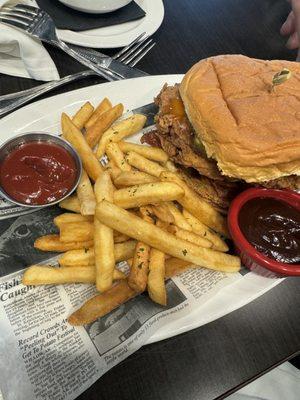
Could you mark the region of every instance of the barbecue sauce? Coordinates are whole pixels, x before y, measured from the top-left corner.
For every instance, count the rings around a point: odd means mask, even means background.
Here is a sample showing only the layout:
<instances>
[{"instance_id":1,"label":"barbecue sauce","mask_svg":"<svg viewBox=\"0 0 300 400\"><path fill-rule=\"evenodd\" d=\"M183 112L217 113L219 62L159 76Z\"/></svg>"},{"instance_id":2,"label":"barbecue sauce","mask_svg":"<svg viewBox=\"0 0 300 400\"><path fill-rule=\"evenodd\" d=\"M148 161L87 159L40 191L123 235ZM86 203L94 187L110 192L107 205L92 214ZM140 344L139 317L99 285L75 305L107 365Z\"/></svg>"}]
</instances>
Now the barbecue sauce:
<instances>
[{"instance_id":1,"label":"barbecue sauce","mask_svg":"<svg viewBox=\"0 0 300 400\"><path fill-rule=\"evenodd\" d=\"M271 198L256 198L248 201L241 209L238 220L240 229L248 241L259 251L265 255L279 262L294 264L300 264L300 211L285 202Z\"/></svg>"}]
</instances>

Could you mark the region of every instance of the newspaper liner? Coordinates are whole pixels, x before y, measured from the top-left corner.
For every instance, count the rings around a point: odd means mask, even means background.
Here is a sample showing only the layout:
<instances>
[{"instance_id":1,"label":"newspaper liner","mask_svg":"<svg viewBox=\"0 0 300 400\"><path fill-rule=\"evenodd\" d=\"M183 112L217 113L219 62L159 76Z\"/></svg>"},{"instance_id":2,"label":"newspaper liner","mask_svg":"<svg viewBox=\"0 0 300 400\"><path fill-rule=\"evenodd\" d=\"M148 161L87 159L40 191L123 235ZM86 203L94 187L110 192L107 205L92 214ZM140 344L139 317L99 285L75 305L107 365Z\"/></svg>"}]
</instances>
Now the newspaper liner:
<instances>
[{"instance_id":1,"label":"newspaper liner","mask_svg":"<svg viewBox=\"0 0 300 400\"><path fill-rule=\"evenodd\" d=\"M281 281L273 275L264 276L252 271L244 276L240 273L227 274L201 268L190 270L167 282L168 306L162 307L152 302L147 295L140 295L93 323L83 327L71 327L65 319L86 300L95 294L95 285L75 284L57 286L53 285L35 287L31 286L24 286L21 282L23 270L0 278L1 335L0 342L0 353L9 357L2 356L0 362L1 371L0 384L4 400L39 399L75 399L106 372L151 340L151 336L158 330L167 329L168 325L177 320L181 320L200 309L206 302L222 296L222 291L254 275L260 284L255 288L256 294L249 290L244 299L252 300ZM210 320L210 315L205 315L201 312L201 325ZM51 265L56 265L57 256L46 261ZM127 269L127 263L120 263L117 267L124 271ZM223 315L227 312L225 303Z\"/></svg>"}]
</instances>

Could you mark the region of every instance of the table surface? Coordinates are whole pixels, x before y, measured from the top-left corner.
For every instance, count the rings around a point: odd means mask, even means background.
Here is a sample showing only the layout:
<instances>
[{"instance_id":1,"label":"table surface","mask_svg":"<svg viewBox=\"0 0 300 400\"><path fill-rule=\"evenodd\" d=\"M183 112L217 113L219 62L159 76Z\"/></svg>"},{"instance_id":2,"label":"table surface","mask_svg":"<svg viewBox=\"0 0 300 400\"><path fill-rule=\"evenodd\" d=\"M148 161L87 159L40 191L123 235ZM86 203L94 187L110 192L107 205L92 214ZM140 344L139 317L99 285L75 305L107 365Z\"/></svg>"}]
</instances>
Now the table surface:
<instances>
[{"instance_id":1,"label":"table surface","mask_svg":"<svg viewBox=\"0 0 300 400\"><path fill-rule=\"evenodd\" d=\"M90 388L80 396L79 400L91 399L114 400L160 400L190 400L199 399L204 400L221 399L275 366L295 355L300 351L300 301L299 278L288 278L283 283L250 304L218 320L192 331L164 341L144 347L107 373ZM140 62L139 67L150 74L184 73L198 60L212 55L234 53L240 53L248 56L265 59L280 59L295 60L295 53L284 48L285 40L279 36L279 29L289 10L286 0L165 0L165 20L154 37L158 45ZM10 93L28 88L38 84L36 81L0 75L0 94ZM58 50L48 48L62 76L83 70L83 67ZM103 81L99 78L93 77L69 85L51 94L56 94Z\"/></svg>"}]
</instances>

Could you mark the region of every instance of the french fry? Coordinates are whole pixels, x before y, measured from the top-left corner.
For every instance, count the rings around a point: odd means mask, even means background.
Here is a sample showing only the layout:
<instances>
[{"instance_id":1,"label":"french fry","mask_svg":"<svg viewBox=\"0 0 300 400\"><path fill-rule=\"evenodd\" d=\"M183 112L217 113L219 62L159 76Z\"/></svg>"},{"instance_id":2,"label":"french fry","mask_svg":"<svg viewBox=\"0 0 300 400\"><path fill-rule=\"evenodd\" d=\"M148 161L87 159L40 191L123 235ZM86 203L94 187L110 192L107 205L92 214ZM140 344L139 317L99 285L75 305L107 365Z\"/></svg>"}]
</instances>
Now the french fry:
<instances>
[{"instance_id":1,"label":"french fry","mask_svg":"<svg viewBox=\"0 0 300 400\"><path fill-rule=\"evenodd\" d=\"M150 246L149 246L142 242L137 242L133 258L130 264L130 271L128 279L128 283L131 288L138 292L142 292L146 289L148 276L149 266ZM152 224L154 223L149 211L149 206L139 208L143 219L148 222Z\"/></svg>"},{"instance_id":2,"label":"french fry","mask_svg":"<svg viewBox=\"0 0 300 400\"><path fill-rule=\"evenodd\" d=\"M187 231L192 231L192 228L188 222L184 217L180 211L176 206L175 204L171 202L166 202L165 205L173 216L174 220L174 224L180 228L181 228Z\"/></svg>"},{"instance_id":3,"label":"french fry","mask_svg":"<svg viewBox=\"0 0 300 400\"><path fill-rule=\"evenodd\" d=\"M106 147L109 142L113 142L117 143L126 137L128 137L136 133L144 127L147 117L141 114L136 114L115 124L105 132L100 139L96 153L97 158L100 159L104 155Z\"/></svg>"},{"instance_id":4,"label":"french fry","mask_svg":"<svg viewBox=\"0 0 300 400\"><path fill-rule=\"evenodd\" d=\"M176 172L177 170L176 166L175 165L171 160L167 160L165 164L164 163L164 167L169 171L172 172Z\"/></svg>"},{"instance_id":5,"label":"french fry","mask_svg":"<svg viewBox=\"0 0 300 400\"><path fill-rule=\"evenodd\" d=\"M157 303L166 306L167 302L166 290L164 281L165 271L165 254L162 252L154 248L151 248L150 254L149 267L149 271L147 287L149 296L153 301Z\"/></svg>"},{"instance_id":6,"label":"french fry","mask_svg":"<svg viewBox=\"0 0 300 400\"><path fill-rule=\"evenodd\" d=\"M137 171L130 171L128 172L122 172L117 175L114 179L114 182L115 186L120 187L125 187L143 184L148 183L159 182L158 178L155 177L143 172Z\"/></svg>"},{"instance_id":7,"label":"french fry","mask_svg":"<svg viewBox=\"0 0 300 400\"><path fill-rule=\"evenodd\" d=\"M150 246L149 246L142 242L138 241L136 244L135 252L133 257L133 261L128 279L128 283L131 288L137 292L142 292L146 289L149 265Z\"/></svg>"},{"instance_id":8,"label":"french fry","mask_svg":"<svg viewBox=\"0 0 300 400\"><path fill-rule=\"evenodd\" d=\"M114 245L114 237L113 230L109 227L103 224L96 218L94 220L94 248L96 272L96 287L101 293L107 290L112 286L113 280L113 273L115 264ZM109 173L105 170L99 177L96 182L94 187L97 203L101 202L104 199L108 201L113 201L113 196L114 188Z\"/></svg>"},{"instance_id":9,"label":"french fry","mask_svg":"<svg viewBox=\"0 0 300 400\"><path fill-rule=\"evenodd\" d=\"M83 221L85 222L81 228L76 228L80 225L74 221L76 225L72 225L66 226L71 223L65 224L60 224L60 227L63 227L63 234L64 240L59 239L61 242L74 241L78 241L77 239L79 236L83 239L80 241L87 241L91 240L93 243L92 232L94 232L94 225L93 223L88 221ZM113 236L114 234L114 243L122 243L127 241L131 238L130 237L121 233L114 231ZM68 229L74 229L73 233L72 231L67 232ZM74 238L73 239L75 240L68 240L70 239Z\"/></svg>"},{"instance_id":10,"label":"french fry","mask_svg":"<svg viewBox=\"0 0 300 400\"><path fill-rule=\"evenodd\" d=\"M85 216L88 215L94 215L95 208L96 204L96 201L92 185L88 176L84 169L83 168L81 178L78 185L76 190L78 198L80 204L80 208L81 214Z\"/></svg>"},{"instance_id":11,"label":"french fry","mask_svg":"<svg viewBox=\"0 0 300 400\"><path fill-rule=\"evenodd\" d=\"M74 222L62 223L58 226L61 230L60 235L47 235L43 237L52 236L58 236L62 248L66 247L70 242L70 246L73 242L78 243L87 242L91 244L88 246L83 245L75 248L83 249L84 248L92 247L94 242L93 238L94 228L94 224L89 221L81 221L83 222L76 221L72 221ZM114 243L123 243L129 240L130 237L121 233L114 231ZM66 251L70 249L66 248L66 250L48 250L51 251ZM62 232L63 241L61 238L61 231ZM73 249L71 245L71 250Z\"/></svg>"},{"instance_id":12,"label":"french fry","mask_svg":"<svg viewBox=\"0 0 300 400\"><path fill-rule=\"evenodd\" d=\"M84 222L72 222L65 224L61 224L59 228L60 228L60 241L64 243L73 242L75 242L92 241L94 236L94 224L91 222L86 221Z\"/></svg>"},{"instance_id":13,"label":"french fry","mask_svg":"<svg viewBox=\"0 0 300 400\"><path fill-rule=\"evenodd\" d=\"M127 278L125 273L124 273L116 268L115 268L113 272L113 278L114 282L116 280L125 280ZM96 274L96 269L94 266L94 270ZM95 280L96 282L96 279Z\"/></svg>"},{"instance_id":14,"label":"french fry","mask_svg":"<svg viewBox=\"0 0 300 400\"><path fill-rule=\"evenodd\" d=\"M219 213L209 204L205 201L194 191L175 173L167 171L169 172L161 172L160 179L165 182L172 182L176 183L182 187L186 194L177 201L188 211L206 225L227 237L228 237L228 231L226 221L226 219Z\"/></svg>"},{"instance_id":15,"label":"french fry","mask_svg":"<svg viewBox=\"0 0 300 400\"><path fill-rule=\"evenodd\" d=\"M118 144L122 152L126 153L130 151L133 151L139 154L148 159L159 162L165 163L167 162L169 157L165 151L157 147L154 147L136 144L131 143L122 141L121 140Z\"/></svg>"},{"instance_id":16,"label":"french fry","mask_svg":"<svg viewBox=\"0 0 300 400\"><path fill-rule=\"evenodd\" d=\"M160 220L167 223L168 224L173 224L175 223L175 219L173 215L169 210L166 204L164 203L160 203L162 204L158 204L152 205L152 210L155 216Z\"/></svg>"},{"instance_id":17,"label":"french fry","mask_svg":"<svg viewBox=\"0 0 300 400\"><path fill-rule=\"evenodd\" d=\"M158 163L152 161L135 152L131 151L126 155L126 159L129 164L139 170L148 174L159 178L162 172L166 171L166 169L158 164Z\"/></svg>"},{"instance_id":18,"label":"french fry","mask_svg":"<svg viewBox=\"0 0 300 400\"><path fill-rule=\"evenodd\" d=\"M220 238L218 234L215 233L209 228L201 222L186 210L184 208L183 213L183 215L186 219L192 228L193 232L209 240L213 245L213 249L224 252L227 252L229 249L226 243Z\"/></svg>"},{"instance_id":19,"label":"french fry","mask_svg":"<svg viewBox=\"0 0 300 400\"><path fill-rule=\"evenodd\" d=\"M63 200L59 202L59 207L67 210L72 211L76 213L80 213L80 204L77 196L76 195L72 195Z\"/></svg>"},{"instance_id":20,"label":"french fry","mask_svg":"<svg viewBox=\"0 0 300 400\"><path fill-rule=\"evenodd\" d=\"M95 265L94 248L84 249L74 250L68 251L61 255L58 261L61 267L77 266L84 266ZM134 256L136 241L130 240L122 243L115 244L114 247L115 262L125 261Z\"/></svg>"},{"instance_id":21,"label":"french fry","mask_svg":"<svg viewBox=\"0 0 300 400\"><path fill-rule=\"evenodd\" d=\"M64 268L65 267L59 268L42 265L33 265L26 270L23 276L22 283L25 285L40 285L57 284L80 283L95 283L96 279L96 270L94 266L80 266ZM121 271L114 269L113 274L113 279L116 280L126 279L125 274Z\"/></svg>"},{"instance_id":22,"label":"french fry","mask_svg":"<svg viewBox=\"0 0 300 400\"><path fill-rule=\"evenodd\" d=\"M240 260L238 257L226 254L210 249L201 248L191 243L178 238L171 234L153 225L117 206L104 200L97 204L95 214L101 223L105 224L113 229L117 229L121 232L128 235L133 238L159 250L164 253L210 269L228 272L237 272L240 268Z\"/></svg>"},{"instance_id":23,"label":"french fry","mask_svg":"<svg viewBox=\"0 0 300 400\"><path fill-rule=\"evenodd\" d=\"M82 249L87 249L93 246L93 242L92 240L80 242L71 242L65 243L60 241L59 235L51 234L53 235L47 235L37 238L34 243L34 248L39 249L37 250L56 252L64 252L69 250Z\"/></svg>"},{"instance_id":24,"label":"french fry","mask_svg":"<svg viewBox=\"0 0 300 400\"><path fill-rule=\"evenodd\" d=\"M153 207L151 205L147 205L139 208L140 215L141 215L144 220L152 224L154 223L154 218L155 216L153 212Z\"/></svg>"},{"instance_id":25,"label":"french fry","mask_svg":"<svg viewBox=\"0 0 300 400\"><path fill-rule=\"evenodd\" d=\"M113 107L112 106L112 105L108 98L104 98L95 109L93 113L88 120L84 125L85 129L87 129L91 127L96 121L99 116L103 113Z\"/></svg>"},{"instance_id":26,"label":"french fry","mask_svg":"<svg viewBox=\"0 0 300 400\"><path fill-rule=\"evenodd\" d=\"M84 216L80 214L70 213L63 213L56 217L55 217L53 221L55 225L59 228L62 225L72 222L91 222L93 221L93 217L91 216Z\"/></svg>"},{"instance_id":27,"label":"french fry","mask_svg":"<svg viewBox=\"0 0 300 400\"><path fill-rule=\"evenodd\" d=\"M120 149L117 143L112 142L107 145L105 150L109 160L113 161L118 168L122 171L130 171L131 169L130 165L127 162L123 153Z\"/></svg>"},{"instance_id":28,"label":"french fry","mask_svg":"<svg viewBox=\"0 0 300 400\"><path fill-rule=\"evenodd\" d=\"M117 284L104 293L93 297L83 304L83 306L76 311L68 318L68 322L72 325L84 325L92 322L108 313L135 296L136 292L130 288L126 280L121 281Z\"/></svg>"},{"instance_id":29,"label":"french fry","mask_svg":"<svg viewBox=\"0 0 300 400\"><path fill-rule=\"evenodd\" d=\"M150 252L149 261L149 272L147 286L149 297L155 302L161 305L167 305L167 297L165 285L165 254L159 250L155 248L151 248ZM157 227L164 229L164 223L157 221L156 223Z\"/></svg>"},{"instance_id":30,"label":"french fry","mask_svg":"<svg viewBox=\"0 0 300 400\"><path fill-rule=\"evenodd\" d=\"M119 169L113 161L114 160L110 160L107 165L106 169L110 174L113 180L114 180L122 173L121 169Z\"/></svg>"},{"instance_id":31,"label":"french fry","mask_svg":"<svg viewBox=\"0 0 300 400\"><path fill-rule=\"evenodd\" d=\"M114 193L114 203L120 207L127 208L132 208L154 203L179 199L180 197L184 195L184 192L178 185L169 183L167 186L165 183L159 182L154 183L140 185L137 185L117 190Z\"/></svg>"},{"instance_id":32,"label":"french fry","mask_svg":"<svg viewBox=\"0 0 300 400\"><path fill-rule=\"evenodd\" d=\"M177 237L179 238L195 244L198 246L206 248L212 248L213 244L207 239L194 233L195 232L187 231L178 227L174 225L169 227L169 232L173 233Z\"/></svg>"},{"instance_id":33,"label":"french fry","mask_svg":"<svg viewBox=\"0 0 300 400\"><path fill-rule=\"evenodd\" d=\"M166 222L162 221L158 219L157 220L156 225L158 226L165 231L168 232L168 228L170 227L170 224Z\"/></svg>"},{"instance_id":34,"label":"french fry","mask_svg":"<svg viewBox=\"0 0 300 400\"><path fill-rule=\"evenodd\" d=\"M86 131L85 138L88 144L92 148L94 148L105 131L123 114L124 107L122 104L118 104L99 115L94 124L88 127Z\"/></svg>"},{"instance_id":35,"label":"french fry","mask_svg":"<svg viewBox=\"0 0 300 400\"><path fill-rule=\"evenodd\" d=\"M62 130L64 138L75 148L80 156L85 170L90 178L94 181L96 181L102 170L102 167L89 146L81 132L72 122L68 116L64 112L62 115Z\"/></svg>"},{"instance_id":36,"label":"french fry","mask_svg":"<svg viewBox=\"0 0 300 400\"><path fill-rule=\"evenodd\" d=\"M187 261L181 260L177 258L171 257L171 258L165 260L165 279L169 279L169 278L177 275L191 268L199 268L199 266L193 265Z\"/></svg>"},{"instance_id":37,"label":"french fry","mask_svg":"<svg viewBox=\"0 0 300 400\"><path fill-rule=\"evenodd\" d=\"M133 257L135 249L135 244L137 243L133 240L128 240L128 241L120 243L116 243L114 246L115 262L125 261L130 258Z\"/></svg>"},{"instance_id":38,"label":"french fry","mask_svg":"<svg viewBox=\"0 0 300 400\"><path fill-rule=\"evenodd\" d=\"M157 207L157 203L154 207L154 205L150 205L144 206L139 208L140 213L136 215L138 216L142 215L143 220L153 223L156 221L160 228L161 228L167 231L170 224L170 223L167 216L165 217L159 212L160 213L155 212L155 208ZM162 206L166 203L161 203ZM158 217L161 216L162 218Z\"/></svg>"},{"instance_id":39,"label":"french fry","mask_svg":"<svg viewBox=\"0 0 300 400\"><path fill-rule=\"evenodd\" d=\"M115 231L113 232L114 238L114 243L122 243L127 241L131 238L130 237L119 232Z\"/></svg>"},{"instance_id":40,"label":"french fry","mask_svg":"<svg viewBox=\"0 0 300 400\"><path fill-rule=\"evenodd\" d=\"M88 248L90 249L85 249L71 250L64 253L59 257L58 262L61 267L65 267L88 266L95 265L94 250L94 248Z\"/></svg>"},{"instance_id":41,"label":"french fry","mask_svg":"<svg viewBox=\"0 0 300 400\"><path fill-rule=\"evenodd\" d=\"M90 102L86 102L76 113L73 117L72 120L73 124L79 129L81 130L90 118L94 111L94 107L92 106Z\"/></svg>"}]
</instances>

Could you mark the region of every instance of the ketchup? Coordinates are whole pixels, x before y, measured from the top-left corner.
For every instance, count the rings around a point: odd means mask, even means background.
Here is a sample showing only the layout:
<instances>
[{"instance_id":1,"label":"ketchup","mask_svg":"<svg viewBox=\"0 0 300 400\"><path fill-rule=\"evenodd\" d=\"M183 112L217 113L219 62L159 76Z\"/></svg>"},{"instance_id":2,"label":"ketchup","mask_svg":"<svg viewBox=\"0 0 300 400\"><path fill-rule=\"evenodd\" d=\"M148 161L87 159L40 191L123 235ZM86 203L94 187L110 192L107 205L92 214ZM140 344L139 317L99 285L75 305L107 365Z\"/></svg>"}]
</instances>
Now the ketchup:
<instances>
[{"instance_id":1,"label":"ketchup","mask_svg":"<svg viewBox=\"0 0 300 400\"><path fill-rule=\"evenodd\" d=\"M12 151L2 162L0 168L0 183L5 192L12 198L21 203L29 205L41 205L51 203L63 197L71 190L75 183L77 173L75 161L68 151L62 147L55 144L46 142L33 141L22 145Z\"/></svg>"},{"instance_id":2,"label":"ketchup","mask_svg":"<svg viewBox=\"0 0 300 400\"><path fill-rule=\"evenodd\" d=\"M274 259L279 262L294 264L300 264L300 211L285 202L271 198L257 198L247 201L239 213L239 226L243 234L250 243L259 251L269 257Z\"/></svg>"}]
</instances>

